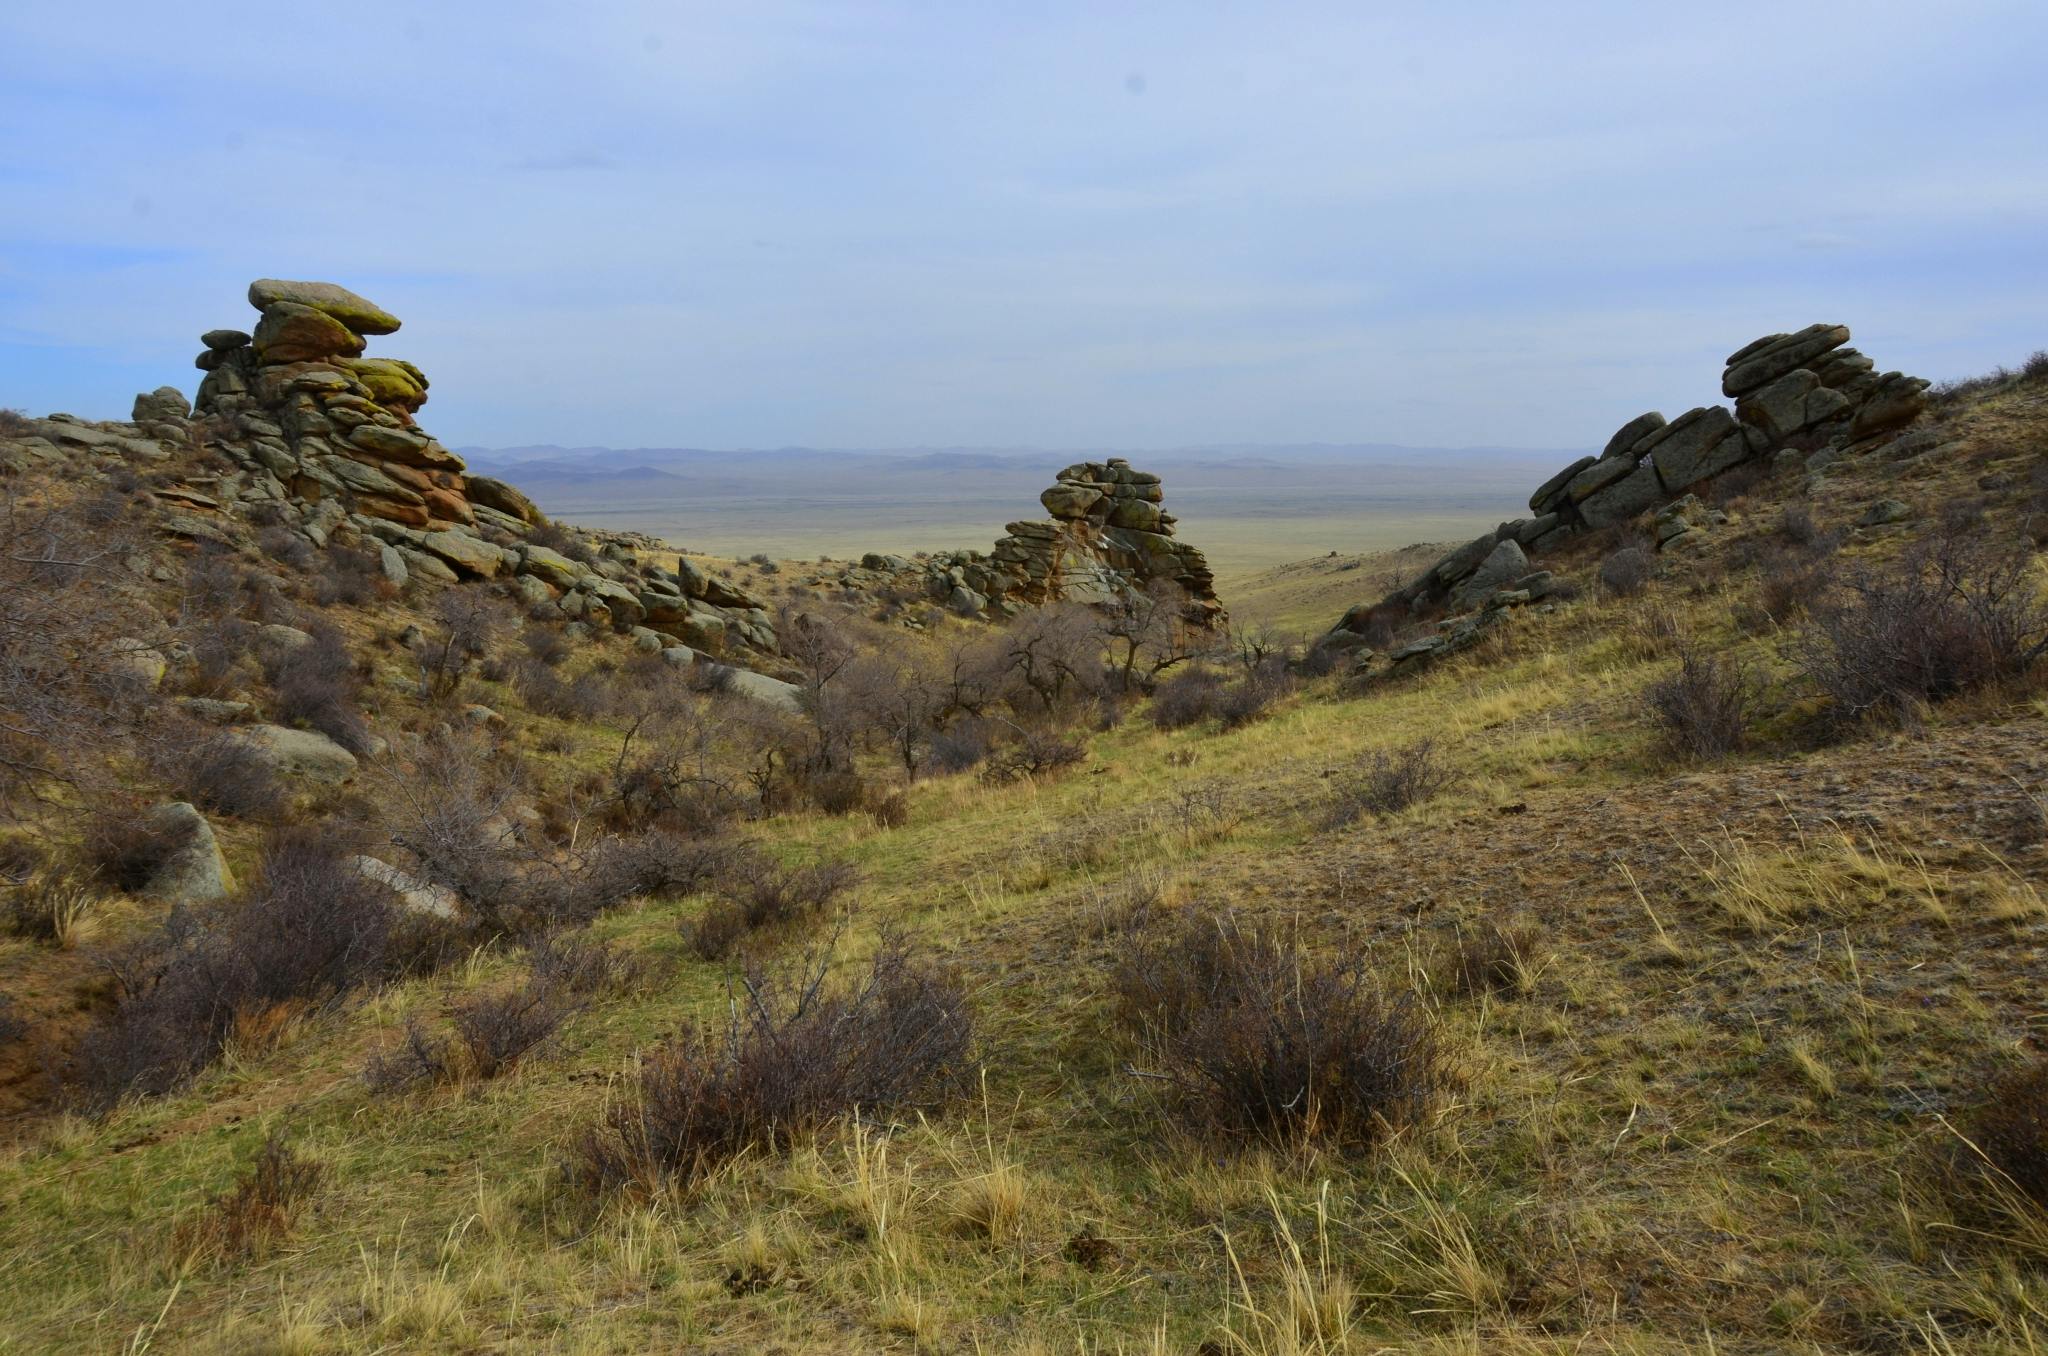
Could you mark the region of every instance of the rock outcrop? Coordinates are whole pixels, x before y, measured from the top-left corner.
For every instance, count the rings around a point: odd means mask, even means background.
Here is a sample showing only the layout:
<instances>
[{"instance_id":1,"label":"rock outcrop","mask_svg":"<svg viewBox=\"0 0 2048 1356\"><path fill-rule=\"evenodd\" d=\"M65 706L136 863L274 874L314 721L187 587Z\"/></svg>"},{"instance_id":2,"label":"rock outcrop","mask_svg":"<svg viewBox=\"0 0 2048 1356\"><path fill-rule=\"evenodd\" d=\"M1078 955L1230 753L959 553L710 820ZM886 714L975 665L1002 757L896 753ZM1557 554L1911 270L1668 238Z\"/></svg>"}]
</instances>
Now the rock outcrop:
<instances>
[{"instance_id":1,"label":"rock outcrop","mask_svg":"<svg viewBox=\"0 0 2048 1356\"><path fill-rule=\"evenodd\" d=\"M1159 476L1132 469L1124 458L1079 463L1063 469L1039 498L1050 518L1011 522L990 552L951 551L917 561L871 553L841 583L869 587L908 574L917 574L928 597L966 615L1011 616L1026 607L1064 601L1100 606L1165 581L1185 593L1191 621L1213 627L1227 620L1214 591L1214 577L1202 552L1174 536L1175 517L1163 509L1163 486Z\"/></svg>"},{"instance_id":2,"label":"rock outcrop","mask_svg":"<svg viewBox=\"0 0 2048 1356\"><path fill-rule=\"evenodd\" d=\"M174 537L228 547L244 545L258 524L285 527L318 549L337 543L374 552L383 577L398 588L430 588L465 581L496 581L538 620L627 631L646 627L673 644L716 655L774 654L779 642L764 604L737 586L684 561L672 571L641 560L641 550L657 544L622 534L575 533L551 526L524 493L493 478L469 475L462 459L421 428L416 417L428 398L428 377L404 359L366 355L369 338L399 332L400 318L347 289L328 283L262 279L250 285L247 298L260 314L251 330L220 328L203 333L196 366L205 373L192 404L168 386L135 398L130 423L92 423L59 414L29 423L28 437L0 440L0 472L82 455L164 465L210 452L225 460L189 475L168 464L152 475L159 527Z\"/></svg>"},{"instance_id":3,"label":"rock outcrop","mask_svg":"<svg viewBox=\"0 0 2048 1356\"><path fill-rule=\"evenodd\" d=\"M1847 345L1851 331L1843 325L1815 324L1795 333L1764 336L1728 357L1721 388L1735 406L1703 405L1670 420L1653 411L1633 418L1612 436L1598 455L1587 455L1551 476L1529 497L1530 517L1509 521L1445 556L1428 571L1379 602L1352 608L1324 640L1336 648L1356 648L1369 626L1448 609L1465 611L1526 590L1514 567L1563 543L1574 533L1622 523L1656 510L1655 539L1659 549L1690 549L1718 515L1702 507L1692 488L1738 466L1759 460L1779 470L1794 461L1813 468L1882 447L1924 412L1927 381L1897 372L1877 373L1873 361Z\"/></svg>"}]
</instances>

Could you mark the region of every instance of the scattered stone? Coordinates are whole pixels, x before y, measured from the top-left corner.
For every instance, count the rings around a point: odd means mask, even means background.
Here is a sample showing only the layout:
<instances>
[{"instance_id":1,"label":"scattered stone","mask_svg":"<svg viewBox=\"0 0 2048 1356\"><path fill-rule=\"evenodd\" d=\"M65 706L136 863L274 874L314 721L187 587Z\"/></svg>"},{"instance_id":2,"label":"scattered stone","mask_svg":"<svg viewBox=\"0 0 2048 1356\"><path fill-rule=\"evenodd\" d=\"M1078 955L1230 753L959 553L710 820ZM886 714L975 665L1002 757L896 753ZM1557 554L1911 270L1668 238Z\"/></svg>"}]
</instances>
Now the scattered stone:
<instances>
[{"instance_id":1,"label":"scattered stone","mask_svg":"<svg viewBox=\"0 0 2048 1356\"><path fill-rule=\"evenodd\" d=\"M1866 527L1888 525L1908 520L1913 515L1908 505L1898 499L1886 498L1874 504L1856 519L1856 525Z\"/></svg>"}]
</instances>

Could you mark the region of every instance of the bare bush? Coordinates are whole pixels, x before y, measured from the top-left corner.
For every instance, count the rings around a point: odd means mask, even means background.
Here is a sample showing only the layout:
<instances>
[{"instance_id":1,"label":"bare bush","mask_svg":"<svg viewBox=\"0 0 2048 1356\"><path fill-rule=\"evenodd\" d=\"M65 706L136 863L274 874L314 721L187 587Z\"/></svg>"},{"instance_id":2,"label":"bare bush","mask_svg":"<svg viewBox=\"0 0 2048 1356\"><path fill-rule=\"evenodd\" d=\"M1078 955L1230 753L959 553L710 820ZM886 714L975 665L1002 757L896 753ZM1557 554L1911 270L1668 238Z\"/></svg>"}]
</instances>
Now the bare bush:
<instances>
[{"instance_id":1,"label":"bare bush","mask_svg":"<svg viewBox=\"0 0 2048 1356\"><path fill-rule=\"evenodd\" d=\"M1751 710L1757 695L1757 683L1741 660L1721 658L1689 644L1683 649L1678 671L1652 684L1645 694L1645 703L1669 750L1676 756L1703 760L1717 758L1740 749L1746 741Z\"/></svg>"},{"instance_id":2,"label":"bare bush","mask_svg":"<svg viewBox=\"0 0 2048 1356\"><path fill-rule=\"evenodd\" d=\"M1340 791L1331 819L1334 825L1349 824L1368 813L1384 816L1393 815L1440 795L1454 781L1454 773L1433 738L1426 738L1399 750L1374 750L1367 759L1361 775Z\"/></svg>"},{"instance_id":3,"label":"bare bush","mask_svg":"<svg viewBox=\"0 0 2048 1356\"><path fill-rule=\"evenodd\" d=\"M1195 725L1215 715L1220 708L1227 688L1227 678L1221 671L1207 667L1191 667L1170 676L1160 682L1153 695L1148 714L1154 726L1162 730L1173 730Z\"/></svg>"},{"instance_id":4,"label":"bare bush","mask_svg":"<svg viewBox=\"0 0 2048 1356\"><path fill-rule=\"evenodd\" d=\"M983 781L992 784L1048 778L1069 770L1087 759L1087 748L1053 729L1030 729L1021 731L1015 741L1001 746L986 760L980 775Z\"/></svg>"},{"instance_id":5,"label":"bare bush","mask_svg":"<svg viewBox=\"0 0 2048 1356\"><path fill-rule=\"evenodd\" d=\"M93 528L60 510L26 502L7 492L0 495L0 806L18 810L53 783L77 783L103 767L102 752L130 741L145 697L128 678L121 646L109 643L135 625L133 600L127 596L120 563L131 545L118 528Z\"/></svg>"},{"instance_id":6,"label":"bare bush","mask_svg":"<svg viewBox=\"0 0 2048 1356\"><path fill-rule=\"evenodd\" d=\"M177 830L168 822L153 815L131 800L119 799L102 806L85 825L79 856L96 880L115 890L133 893L143 888L166 859L183 844Z\"/></svg>"},{"instance_id":7,"label":"bare bush","mask_svg":"<svg viewBox=\"0 0 2048 1356\"><path fill-rule=\"evenodd\" d=\"M289 801L289 792L267 759L246 741L227 732L196 736L196 742L168 744L161 755L165 780L178 795L204 809L239 818L266 822L280 815Z\"/></svg>"},{"instance_id":8,"label":"bare bush","mask_svg":"<svg viewBox=\"0 0 2048 1356\"><path fill-rule=\"evenodd\" d=\"M1604 559L1598 571L1599 581L1607 593L1618 597L1634 596L1647 586L1654 572L1654 556L1650 550L1640 545L1628 545L1614 552Z\"/></svg>"},{"instance_id":9,"label":"bare bush","mask_svg":"<svg viewBox=\"0 0 2048 1356\"><path fill-rule=\"evenodd\" d=\"M859 875L851 863L834 859L792 868L757 856L737 861L718 889L718 897L686 931L691 946L704 960L723 960L743 937L764 930L785 932L821 921L841 897L858 885Z\"/></svg>"},{"instance_id":10,"label":"bare bush","mask_svg":"<svg viewBox=\"0 0 2048 1356\"><path fill-rule=\"evenodd\" d=\"M328 549L323 567L316 575L312 588L313 600L323 606L339 604L361 607L397 596L398 590L384 577L380 556L376 549L354 548L333 544Z\"/></svg>"},{"instance_id":11,"label":"bare bush","mask_svg":"<svg viewBox=\"0 0 2048 1356\"><path fill-rule=\"evenodd\" d=\"M485 657L513 621L506 605L496 597L476 588L448 588L437 595L433 607L435 634L422 637L412 649L420 671L419 685L422 695L432 700L452 700L459 691L472 661Z\"/></svg>"},{"instance_id":12,"label":"bare bush","mask_svg":"<svg viewBox=\"0 0 2048 1356\"><path fill-rule=\"evenodd\" d=\"M280 721L313 729L358 755L368 754L376 743L360 711L362 679L341 633L331 625L317 621L308 628L311 639L303 644L278 650L265 662L266 674L276 693Z\"/></svg>"},{"instance_id":13,"label":"bare bush","mask_svg":"<svg viewBox=\"0 0 2048 1356\"><path fill-rule=\"evenodd\" d=\"M1913 551L1889 568L1852 574L1841 583L1845 595L1828 601L1794 643L1793 655L1806 679L1829 700L1832 721L1843 726L1876 716L1912 720L1922 704L1939 701L2028 672L2048 649L2048 610L2036 592L2031 555L2019 547L2002 548L1944 536Z\"/></svg>"},{"instance_id":14,"label":"bare bush","mask_svg":"<svg viewBox=\"0 0 2048 1356\"><path fill-rule=\"evenodd\" d=\"M397 974L436 950L421 945L414 933L430 926L420 920L402 919L349 861L352 843L295 830L272 839L258 884L243 901L203 913L175 909L154 931L107 958L117 1003L98 1017L73 1046L63 1072L72 1100L89 1111L106 1111L127 1095L168 1092L206 1065L241 1027L264 1024L272 1014L330 1004L367 982Z\"/></svg>"},{"instance_id":15,"label":"bare bush","mask_svg":"<svg viewBox=\"0 0 2048 1356\"><path fill-rule=\"evenodd\" d=\"M1362 966L1307 955L1294 934L1190 909L1174 924L1127 934L1112 980L1117 1010L1124 1024L1142 1041L1182 1110L1218 1132L1284 1143L1317 1140L1365 1149L1426 1116L1445 1088L1447 1074L1436 1033L1411 995L1388 999Z\"/></svg>"},{"instance_id":16,"label":"bare bush","mask_svg":"<svg viewBox=\"0 0 2048 1356\"><path fill-rule=\"evenodd\" d=\"M172 1240L175 1253L185 1260L215 1259L233 1261L256 1256L290 1234L301 1210L319 1189L325 1175L322 1166L294 1152L279 1133L272 1132L249 1172L198 1216L179 1225Z\"/></svg>"},{"instance_id":17,"label":"bare bush","mask_svg":"<svg viewBox=\"0 0 2048 1356\"><path fill-rule=\"evenodd\" d=\"M668 1181L688 1181L749 1147L782 1147L825 1123L855 1112L884 1116L934 1104L963 1086L971 1071L973 1025L965 994L956 980L887 939L864 971L847 986L828 983L829 964L823 953L779 975L753 975L736 985L725 1030L686 1029L676 1041L645 1056L637 1085L580 1144L574 1158L579 1177L594 1191L628 1186L652 1192Z\"/></svg>"},{"instance_id":18,"label":"bare bush","mask_svg":"<svg viewBox=\"0 0 2048 1356\"><path fill-rule=\"evenodd\" d=\"M481 1079L493 1079L553 1038L572 1009L563 992L535 979L517 988L471 996L456 1005L451 1019L464 1056L466 1074Z\"/></svg>"}]
</instances>

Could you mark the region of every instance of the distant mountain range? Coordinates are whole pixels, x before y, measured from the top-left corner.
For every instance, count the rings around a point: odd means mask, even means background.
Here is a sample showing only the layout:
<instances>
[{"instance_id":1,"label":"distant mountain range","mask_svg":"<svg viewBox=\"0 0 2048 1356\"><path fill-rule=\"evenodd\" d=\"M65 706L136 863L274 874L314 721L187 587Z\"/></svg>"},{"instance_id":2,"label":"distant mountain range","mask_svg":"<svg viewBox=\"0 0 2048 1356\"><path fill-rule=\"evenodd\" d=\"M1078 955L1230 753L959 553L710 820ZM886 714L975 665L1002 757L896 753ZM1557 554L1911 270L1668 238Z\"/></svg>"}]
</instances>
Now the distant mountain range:
<instances>
[{"instance_id":1,"label":"distant mountain range","mask_svg":"<svg viewBox=\"0 0 2048 1356\"><path fill-rule=\"evenodd\" d=\"M747 449L566 447L554 445L459 449L473 470L515 483L549 513L587 525L634 529L703 546L753 550L756 542L787 554L809 554L866 543L893 550L985 543L1005 521L1042 516L1038 496L1069 463L1120 456L1164 479L1166 504L1199 539L1237 523L1246 532L1300 535L1317 519L1393 525L1415 521L1417 538L1442 529L1423 522L1498 520L1524 511L1528 491L1576 453L1572 450L1498 447L1439 448L1376 444L1220 444L1159 450L932 447L893 449ZM1352 540L1326 522L1303 545Z\"/></svg>"}]
</instances>

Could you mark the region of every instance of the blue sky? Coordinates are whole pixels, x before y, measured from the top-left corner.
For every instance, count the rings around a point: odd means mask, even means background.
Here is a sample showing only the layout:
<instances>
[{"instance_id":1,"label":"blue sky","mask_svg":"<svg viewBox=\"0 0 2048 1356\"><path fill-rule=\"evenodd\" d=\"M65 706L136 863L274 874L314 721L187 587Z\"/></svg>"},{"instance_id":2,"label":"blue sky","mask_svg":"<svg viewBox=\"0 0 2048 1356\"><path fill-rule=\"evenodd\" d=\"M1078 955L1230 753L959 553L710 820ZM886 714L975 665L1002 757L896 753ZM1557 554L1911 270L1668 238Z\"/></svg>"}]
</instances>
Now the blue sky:
<instances>
[{"instance_id":1,"label":"blue sky","mask_svg":"<svg viewBox=\"0 0 2048 1356\"><path fill-rule=\"evenodd\" d=\"M137 388L194 384L198 332L253 320L241 294L254 276L325 278L356 288L407 322L371 351L414 359L435 382L423 422L448 442L495 444L1159 447L1212 442L1372 441L1562 447L1595 443L1644 407L1677 411L1717 397L1720 359L1755 335L1823 320L1846 322L1881 367L1956 377L2048 347L2048 7L2035 0L1659 3L815 3L542 5L506 1L343 8L15 4L0 17L0 405L118 417Z\"/></svg>"}]
</instances>

